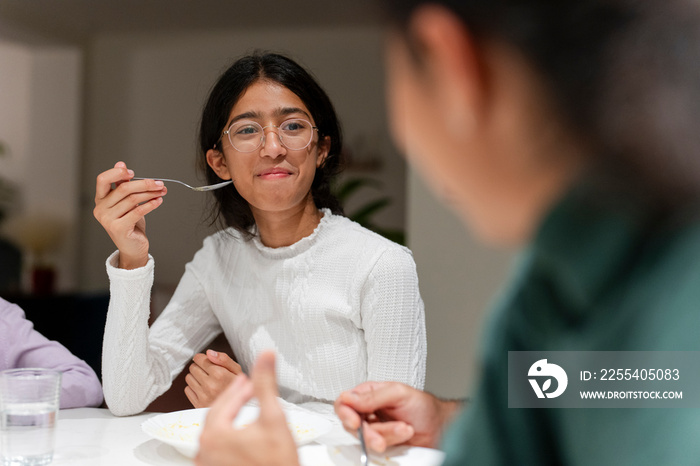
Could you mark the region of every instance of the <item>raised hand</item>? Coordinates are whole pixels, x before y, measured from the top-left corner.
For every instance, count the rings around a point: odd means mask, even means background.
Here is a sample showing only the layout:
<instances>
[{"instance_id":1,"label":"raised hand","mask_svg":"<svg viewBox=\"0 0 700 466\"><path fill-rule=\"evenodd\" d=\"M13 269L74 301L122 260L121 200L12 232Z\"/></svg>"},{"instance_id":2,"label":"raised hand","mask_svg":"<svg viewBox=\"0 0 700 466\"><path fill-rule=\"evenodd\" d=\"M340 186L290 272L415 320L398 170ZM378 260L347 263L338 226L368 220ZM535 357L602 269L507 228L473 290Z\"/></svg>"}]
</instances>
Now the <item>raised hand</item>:
<instances>
[{"instance_id":1,"label":"raised hand","mask_svg":"<svg viewBox=\"0 0 700 466\"><path fill-rule=\"evenodd\" d=\"M432 395L398 382L365 382L351 390L341 393L335 403L335 411L347 431L356 435L360 422L366 422L363 433L368 446L376 452L384 452L388 446L403 444L434 448L438 446L440 438L445 426L460 407L460 403L453 401L443 401Z\"/></svg>"},{"instance_id":2,"label":"raised hand","mask_svg":"<svg viewBox=\"0 0 700 466\"><path fill-rule=\"evenodd\" d=\"M144 266L148 260L149 243L145 231L145 216L162 204L162 197L168 192L162 181L149 180L129 181L134 176L134 172L128 169L124 162L118 162L115 167L98 175L96 182L95 207L93 213L95 217L107 232L120 252L119 259L119 267L129 269Z\"/></svg>"},{"instance_id":3,"label":"raised hand","mask_svg":"<svg viewBox=\"0 0 700 466\"><path fill-rule=\"evenodd\" d=\"M284 413L277 400L278 393L275 372L275 353L267 352L260 356L253 370L251 380L243 373L227 388L211 407L204 428L200 437L200 448L194 463L198 466L244 465L249 466L298 466L296 445L287 425ZM260 407L260 417L244 429L236 429L231 425L241 407L253 397L257 397Z\"/></svg>"},{"instance_id":4,"label":"raised hand","mask_svg":"<svg viewBox=\"0 0 700 466\"><path fill-rule=\"evenodd\" d=\"M238 375L242 374L241 366L229 357L226 353L207 350L206 354L199 353L194 356L193 361L189 368L189 372L185 378L187 385L185 389L185 394L195 408L209 407L214 401L234 380Z\"/></svg>"}]
</instances>

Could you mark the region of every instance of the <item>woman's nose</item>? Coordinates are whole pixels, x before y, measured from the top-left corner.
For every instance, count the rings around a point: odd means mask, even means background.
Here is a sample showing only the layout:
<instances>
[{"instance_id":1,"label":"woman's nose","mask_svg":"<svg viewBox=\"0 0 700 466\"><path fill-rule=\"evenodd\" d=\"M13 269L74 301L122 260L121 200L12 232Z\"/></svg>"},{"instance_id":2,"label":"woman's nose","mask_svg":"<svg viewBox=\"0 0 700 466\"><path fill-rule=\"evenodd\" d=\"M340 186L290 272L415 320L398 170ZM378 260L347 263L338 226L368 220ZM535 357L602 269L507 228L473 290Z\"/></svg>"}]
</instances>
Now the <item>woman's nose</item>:
<instances>
[{"instance_id":1,"label":"woman's nose","mask_svg":"<svg viewBox=\"0 0 700 466\"><path fill-rule=\"evenodd\" d=\"M261 155L265 156L269 156L275 158L286 153L286 149L281 142L278 132L271 128L268 128L263 137Z\"/></svg>"}]
</instances>

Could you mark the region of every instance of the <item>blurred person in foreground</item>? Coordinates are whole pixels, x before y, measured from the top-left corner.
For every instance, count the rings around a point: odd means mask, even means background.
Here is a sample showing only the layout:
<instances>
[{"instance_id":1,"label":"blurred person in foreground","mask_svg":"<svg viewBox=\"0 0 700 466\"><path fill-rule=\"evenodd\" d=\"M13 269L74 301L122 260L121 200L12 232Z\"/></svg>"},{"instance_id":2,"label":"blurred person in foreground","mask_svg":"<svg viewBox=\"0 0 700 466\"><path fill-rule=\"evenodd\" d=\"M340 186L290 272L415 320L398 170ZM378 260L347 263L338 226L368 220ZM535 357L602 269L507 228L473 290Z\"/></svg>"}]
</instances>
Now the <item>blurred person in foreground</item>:
<instances>
[{"instance_id":1,"label":"blurred person in foreground","mask_svg":"<svg viewBox=\"0 0 700 466\"><path fill-rule=\"evenodd\" d=\"M335 410L349 432L357 431L361 413L366 416L365 438L376 452L396 444L443 447L447 465L654 464L696 464L700 455L700 411L692 409L508 409L507 351L696 351L700 350L700 158L700 4L689 0L552 2L541 0L386 1L395 23L387 44L388 88L394 139L440 196L459 213L466 225L486 243L524 248L510 280L489 315L480 356L481 374L472 401L465 406L397 383L364 383L338 397ZM265 450L259 445L275 441L279 450L245 464L293 464L294 447L278 424L270 356L264 356L249 394L261 397L263 414L257 426L278 429L254 441L255 431L234 433L219 420L239 404L232 389L219 400L204 430L198 464L236 464L236 458Z\"/></svg>"},{"instance_id":2,"label":"blurred person in foreground","mask_svg":"<svg viewBox=\"0 0 700 466\"><path fill-rule=\"evenodd\" d=\"M50 340L34 329L32 322L26 319L24 311L18 306L0 298L0 371L8 369L33 368L53 369L62 373L60 400L60 408L94 407L101 405L103 398L102 388L99 380L94 370L85 362L74 355L66 348L58 342Z\"/></svg>"}]
</instances>

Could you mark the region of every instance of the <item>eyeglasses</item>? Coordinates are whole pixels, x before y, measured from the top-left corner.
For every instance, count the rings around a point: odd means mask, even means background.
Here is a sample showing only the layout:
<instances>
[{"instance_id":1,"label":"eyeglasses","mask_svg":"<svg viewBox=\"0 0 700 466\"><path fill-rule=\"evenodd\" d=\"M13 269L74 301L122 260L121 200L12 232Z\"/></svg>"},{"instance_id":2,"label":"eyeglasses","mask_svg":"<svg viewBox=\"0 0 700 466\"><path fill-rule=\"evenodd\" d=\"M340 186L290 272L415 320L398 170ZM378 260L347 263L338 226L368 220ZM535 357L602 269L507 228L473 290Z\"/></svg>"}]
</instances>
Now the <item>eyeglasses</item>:
<instances>
[{"instance_id":1,"label":"eyeglasses","mask_svg":"<svg viewBox=\"0 0 700 466\"><path fill-rule=\"evenodd\" d=\"M285 121L278 125L270 125L263 127L256 122L248 120L234 122L227 130L223 132L228 138L233 148L240 152L251 152L256 150L264 143L266 135L264 129L272 127L278 129L277 134L282 145L288 149L293 150L300 150L308 147L312 140L314 130L319 130L308 121L303 119L290 119Z\"/></svg>"}]
</instances>

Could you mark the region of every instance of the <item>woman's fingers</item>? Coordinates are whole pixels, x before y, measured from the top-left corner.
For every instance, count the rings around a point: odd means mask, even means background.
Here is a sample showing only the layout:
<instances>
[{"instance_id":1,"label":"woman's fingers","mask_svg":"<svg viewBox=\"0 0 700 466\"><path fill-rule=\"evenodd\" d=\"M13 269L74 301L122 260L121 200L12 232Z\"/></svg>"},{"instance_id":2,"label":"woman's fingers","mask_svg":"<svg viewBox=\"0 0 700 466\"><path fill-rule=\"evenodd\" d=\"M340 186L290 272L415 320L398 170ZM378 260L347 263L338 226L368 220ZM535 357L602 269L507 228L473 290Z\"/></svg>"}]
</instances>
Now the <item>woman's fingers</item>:
<instances>
[{"instance_id":1,"label":"woman's fingers","mask_svg":"<svg viewBox=\"0 0 700 466\"><path fill-rule=\"evenodd\" d=\"M114 212L109 212L101 214L96 211L95 216L100 223L123 254L127 252L121 248L128 248L129 241L136 240L139 244L146 238L140 238L143 236L144 225L138 227L146 215L158 207L162 204L162 198L158 198L140 205L118 219L112 217Z\"/></svg>"},{"instance_id":2,"label":"woman's fingers","mask_svg":"<svg viewBox=\"0 0 700 466\"><path fill-rule=\"evenodd\" d=\"M215 364L224 368L236 375L240 374L242 370L240 365L224 352L219 352L212 350L207 350L206 356L211 363Z\"/></svg>"},{"instance_id":3,"label":"woman's fingers","mask_svg":"<svg viewBox=\"0 0 700 466\"><path fill-rule=\"evenodd\" d=\"M125 200L129 200L134 205L136 205L166 193L167 189L162 181L158 180L138 180L123 183L118 186L101 199L101 203L110 208Z\"/></svg>"},{"instance_id":4,"label":"woman's fingers","mask_svg":"<svg viewBox=\"0 0 700 466\"><path fill-rule=\"evenodd\" d=\"M112 183L117 183L127 181L134 176L134 171L127 169L126 165L122 162L118 162L115 167L99 174L96 180L96 194L95 201L96 203L107 196L111 192Z\"/></svg>"},{"instance_id":5,"label":"woman's fingers","mask_svg":"<svg viewBox=\"0 0 700 466\"><path fill-rule=\"evenodd\" d=\"M185 393L188 399L195 408L205 407L209 406L211 402L207 394L207 391L204 386L204 383L207 379L207 372L198 365L199 364L194 363L189 366L189 372L185 377L185 381L187 385L185 388Z\"/></svg>"},{"instance_id":6,"label":"woman's fingers","mask_svg":"<svg viewBox=\"0 0 700 466\"><path fill-rule=\"evenodd\" d=\"M161 191L139 192L126 195L122 192L115 191L115 195L106 197L99 206L96 206L97 215L102 214L98 220L111 220L113 221L124 218L127 214L134 212L139 219L159 206L162 202L162 198L167 191L164 187Z\"/></svg>"},{"instance_id":7,"label":"woman's fingers","mask_svg":"<svg viewBox=\"0 0 700 466\"><path fill-rule=\"evenodd\" d=\"M164 190L164 183L159 180L137 180L133 182L125 183L133 178L134 174L133 170L128 169L123 162L118 162L115 167L99 174L96 180L96 188L95 203L100 204L109 197L113 198L112 202L108 202L107 206L112 207L123 198L131 194L139 192L145 192L160 191ZM116 189L112 189L112 185L116 185Z\"/></svg>"},{"instance_id":8,"label":"woman's fingers","mask_svg":"<svg viewBox=\"0 0 700 466\"><path fill-rule=\"evenodd\" d=\"M148 214L160 206L163 201L162 197L167 193L167 188L161 187L156 191L141 191L131 192L140 188L136 186L129 186L141 182L129 182L122 186L112 191L108 196L97 202L94 211L94 216L113 238L128 234L133 230L134 226Z\"/></svg>"},{"instance_id":9,"label":"woman's fingers","mask_svg":"<svg viewBox=\"0 0 700 466\"><path fill-rule=\"evenodd\" d=\"M197 395L197 394L190 386L186 386L184 390L184 392L187 398L193 406L194 408L198 408L201 407L201 404Z\"/></svg>"},{"instance_id":10,"label":"woman's fingers","mask_svg":"<svg viewBox=\"0 0 700 466\"><path fill-rule=\"evenodd\" d=\"M190 366L190 373L193 369L198 368L205 373L209 374L208 373L207 367L211 365L206 355L202 353L196 353L193 358L193 362Z\"/></svg>"},{"instance_id":11,"label":"woman's fingers","mask_svg":"<svg viewBox=\"0 0 700 466\"><path fill-rule=\"evenodd\" d=\"M228 387L233 380L238 375L220 364L211 361L209 354L198 353L193 357L193 362L189 367L189 372L186 376L186 380L190 388L196 393L200 406L209 406L216 398L221 393Z\"/></svg>"},{"instance_id":12,"label":"woman's fingers","mask_svg":"<svg viewBox=\"0 0 700 466\"><path fill-rule=\"evenodd\" d=\"M203 378L206 378L207 374L200 366L195 363L194 363L189 366L189 372L186 377L186 379L190 377L191 377L198 381L198 382L205 379Z\"/></svg>"},{"instance_id":13,"label":"woman's fingers","mask_svg":"<svg viewBox=\"0 0 700 466\"><path fill-rule=\"evenodd\" d=\"M97 177L94 216L108 231L112 223L122 219L126 220L127 231L143 217L159 206L162 202L162 197L167 193L167 189L162 181L152 180L139 180L132 182L126 182L133 177L133 171L127 169L123 162L118 162L115 167L102 173ZM113 183L117 188L112 189ZM127 219L123 218L131 213ZM124 230L123 226L120 230Z\"/></svg>"}]
</instances>

